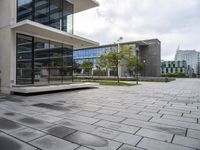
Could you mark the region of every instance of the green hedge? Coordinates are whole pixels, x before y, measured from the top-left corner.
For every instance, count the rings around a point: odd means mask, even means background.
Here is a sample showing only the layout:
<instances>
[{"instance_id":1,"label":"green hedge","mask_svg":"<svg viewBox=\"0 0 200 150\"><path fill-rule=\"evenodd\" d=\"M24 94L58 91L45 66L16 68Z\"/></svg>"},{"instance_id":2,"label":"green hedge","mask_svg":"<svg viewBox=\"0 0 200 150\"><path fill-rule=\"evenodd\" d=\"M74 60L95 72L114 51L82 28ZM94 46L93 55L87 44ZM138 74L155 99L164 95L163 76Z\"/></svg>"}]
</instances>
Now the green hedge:
<instances>
[{"instance_id":1,"label":"green hedge","mask_svg":"<svg viewBox=\"0 0 200 150\"><path fill-rule=\"evenodd\" d=\"M166 73L168 74L163 74L162 77L170 77L183 78L187 78L187 76L183 73L172 73L174 74L170 73Z\"/></svg>"},{"instance_id":2,"label":"green hedge","mask_svg":"<svg viewBox=\"0 0 200 150\"><path fill-rule=\"evenodd\" d=\"M93 72L93 76L107 76L107 72L103 70L94 70Z\"/></svg>"}]
</instances>

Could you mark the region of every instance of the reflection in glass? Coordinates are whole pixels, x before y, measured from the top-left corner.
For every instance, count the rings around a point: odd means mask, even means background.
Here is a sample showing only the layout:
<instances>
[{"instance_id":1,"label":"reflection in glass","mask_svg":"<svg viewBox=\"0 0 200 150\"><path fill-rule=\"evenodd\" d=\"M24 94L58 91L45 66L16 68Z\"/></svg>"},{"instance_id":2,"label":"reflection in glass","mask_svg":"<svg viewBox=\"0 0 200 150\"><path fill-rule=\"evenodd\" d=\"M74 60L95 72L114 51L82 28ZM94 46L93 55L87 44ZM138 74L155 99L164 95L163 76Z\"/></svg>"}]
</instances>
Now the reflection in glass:
<instances>
[{"instance_id":1,"label":"reflection in glass","mask_svg":"<svg viewBox=\"0 0 200 150\"><path fill-rule=\"evenodd\" d=\"M18 34L17 35L17 57L16 55L17 61L17 84L35 84L39 85L52 84L58 84L72 82L72 78L73 70L72 72L73 64L73 47L68 45L63 44L51 41L38 38L34 38L29 36Z\"/></svg>"},{"instance_id":2,"label":"reflection in glass","mask_svg":"<svg viewBox=\"0 0 200 150\"><path fill-rule=\"evenodd\" d=\"M18 0L18 4L16 5L18 5L17 20L20 21L28 19L31 20L33 19L32 13L33 11L32 5L33 1L31 0Z\"/></svg>"},{"instance_id":3,"label":"reflection in glass","mask_svg":"<svg viewBox=\"0 0 200 150\"><path fill-rule=\"evenodd\" d=\"M32 51L32 44L33 38L28 36L22 35L17 35L17 40L16 57L16 63L17 75L16 80L17 84L32 84Z\"/></svg>"},{"instance_id":4,"label":"reflection in glass","mask_svg":"<svg viewBox=\"0 0 200 150\"><path fill-rule=\"evenodd\" d=\"M64 3L63 6L63 31L65 31L69 33L73 34L73 5L67 1L64 0L63 3Z\"/></svg>"},{"instance_id":5,"label":"reflection in glass","mask_svg":"<svg viewBox=\"0 0 200 150\"><path fill-rule=\"evenodd\" d=\"M17 22L22 21L27 19L32 20L39 23L67 32L73 34L73 4L69 2L66 0L18 0L17 9Z\"/></svg>"},{"instance_id":6,"label":"reflection in glass","mask_svg":"<svg viewBox=\"0 0 200 150\"><path fill-rule=\"evenodd\" d=\"M35 21L45 25L48 25L49 23L49 0L35 0Z\"/></svg>"},{"instance_id":7,"label":"reflection in glass","mask_svg":"<svg viewBox=\"0 0 200 150\"><path fill-rule=\"evenodd\" d=\"M49 58L49 42L48 40L44 40L39 38L35 38L34 43L35 41L34 46L34 83L37 84L47 84L48 82L48 76L49 72L48 74Z\"/></svg>"},{"instance_id":8,"label":"reflection in glass","mask_svg":"<svg viewBox=\"0 0 200 150\"><path fill-rule=\"evenodd\" d=\"M50 0L50 21L49 25L52 27L57 29L62 30L62 1L60 0Z\"/></svg>"}]
</instances>

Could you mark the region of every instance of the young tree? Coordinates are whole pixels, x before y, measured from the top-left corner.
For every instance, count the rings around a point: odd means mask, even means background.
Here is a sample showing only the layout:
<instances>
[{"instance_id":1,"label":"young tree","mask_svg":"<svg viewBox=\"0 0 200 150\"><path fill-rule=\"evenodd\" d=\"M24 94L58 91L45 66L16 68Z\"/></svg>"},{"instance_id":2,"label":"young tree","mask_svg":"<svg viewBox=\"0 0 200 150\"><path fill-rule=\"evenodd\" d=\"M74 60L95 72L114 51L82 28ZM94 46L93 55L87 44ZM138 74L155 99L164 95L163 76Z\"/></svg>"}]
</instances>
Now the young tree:
<instances>
[{"instance_id":1,"label":"young tree","mask_svg":"<svg viewBox=\"0 0 200 150\"><path fill-rule=\"evenodd\" d=\"M136 72L136 68L137 70L138 71L142 71L144 67L144 66L134 54L133 51L133 47L131 46L122 46L120 51L123 62L123 63L121 64L126 66L129 73L133 75L133 72Z\"/></svg>"},{"instance_id":2,"label":"young tree","mask_svg":"<svg viewBox=\"0 0 200 150\"><path fill-rule=\"evenodd\" d=\"M106 70L108 73L108 69L114 69L114 70L116 73L118 83L120 81L118 71L118 66L121 60L120 53L116 51L112 48L109 49L111 50L109 50L104 54L101 55L98 60L97 64L97 68L102 69L106 69Z\"/></svg>"},{"instance_id":3,"label":"young tree","mask_svg":"<svg viewBox=\"0 0 200 150\"><path fill-rule=\"evenodd\" d=\"M73 69L74 73L79 73L77 74L81 73L81 71L80 64L75 61L74 61L73 65Z\"/></svg>"},{"instance_id":4,"label":"young tree","mask_svg":"<svg viewBox=\"0 0 200 150\"><path fill-rule=\"evenodd\" d=\"M120 82L120 80L118 70L119 65L121 62L121 58L122 58L120 54L122 54L120 52L116 51L111 48L106 57L107 57L107 59L108 65L110 69L114 69L114 70L116 73L116 75L118 83Z\"/></svg>"},{"instance_id":5,"label":"young tree","mask_svg":"<svg viewBox=\"0 0 200 150\"><path fill-rule=\"evenodd\" d=\"M97 66L96 66L98 70L102 71L104 68L106 71L106 73L108 73L108 65L107 56L106 58L107 54L102 54L97 60ZM109 74L107 74L107 75L108 75Z\"/></svg>"},{"instance_id":6,"label":"young tree","mask_svg":"<svg viewBox=\"0 0 200 150\"><path fill-rule=\"evenodd\" d=\"M82 70L83 68L84 72L87 72L89 76L90 74L91 76L93 65L94 64L90 61L85 61L81 64L80 68L81 67Z\"/></svg>"}]
</instances>

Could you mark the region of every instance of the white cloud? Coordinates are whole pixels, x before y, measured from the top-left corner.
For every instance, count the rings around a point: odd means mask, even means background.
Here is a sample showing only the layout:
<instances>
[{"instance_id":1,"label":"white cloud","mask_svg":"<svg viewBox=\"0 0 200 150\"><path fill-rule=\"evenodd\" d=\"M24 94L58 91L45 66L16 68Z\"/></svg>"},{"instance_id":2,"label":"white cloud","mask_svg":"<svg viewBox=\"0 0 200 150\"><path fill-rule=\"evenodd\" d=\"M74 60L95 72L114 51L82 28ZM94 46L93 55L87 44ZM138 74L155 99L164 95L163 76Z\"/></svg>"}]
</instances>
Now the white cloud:
<instances>
[{"instance_id":1,"label":"white cloud","mask_svg":"<svg viewBox=\"0 0 200 150\"><path fill-rule=\"evenodd\" d=\"M124 37L124 41L131 41L145 39L157 38L161 40L162 44L162 59L173 59L176 50L179 43L182 49L195 49L200 50L200 7L200 0L122 0L98 0L100 3L100 7L83 12L82 12L75 15L75 33L93 40L100 42L101 44L105 44L114 43L120 36Z\"/></svg>"}]
</instances>

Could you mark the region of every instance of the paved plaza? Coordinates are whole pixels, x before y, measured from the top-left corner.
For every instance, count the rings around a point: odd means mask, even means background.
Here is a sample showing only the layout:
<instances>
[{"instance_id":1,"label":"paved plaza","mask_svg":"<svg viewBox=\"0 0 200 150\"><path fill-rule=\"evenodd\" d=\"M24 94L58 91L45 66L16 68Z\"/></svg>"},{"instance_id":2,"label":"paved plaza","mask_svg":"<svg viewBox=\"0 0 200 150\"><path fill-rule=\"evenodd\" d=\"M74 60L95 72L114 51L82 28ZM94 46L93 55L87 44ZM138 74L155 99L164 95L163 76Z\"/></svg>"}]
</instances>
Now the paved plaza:
<instances>
[{"instance_id":1,"label":"paved plaza","mask_svg":"<svg viewBox=\"0 0 200 150\"><path fill-rule=\"evenodd\" d=\"M153 150L194 150L200 149L200 80L196 79L180 79L169 83L143 83L139 86L127 87L108 87L100 86L100 88L39 95L33 96L14 96L0 95L0 150L142 150L146 149Z\"/></svg>"}]
</instances>

